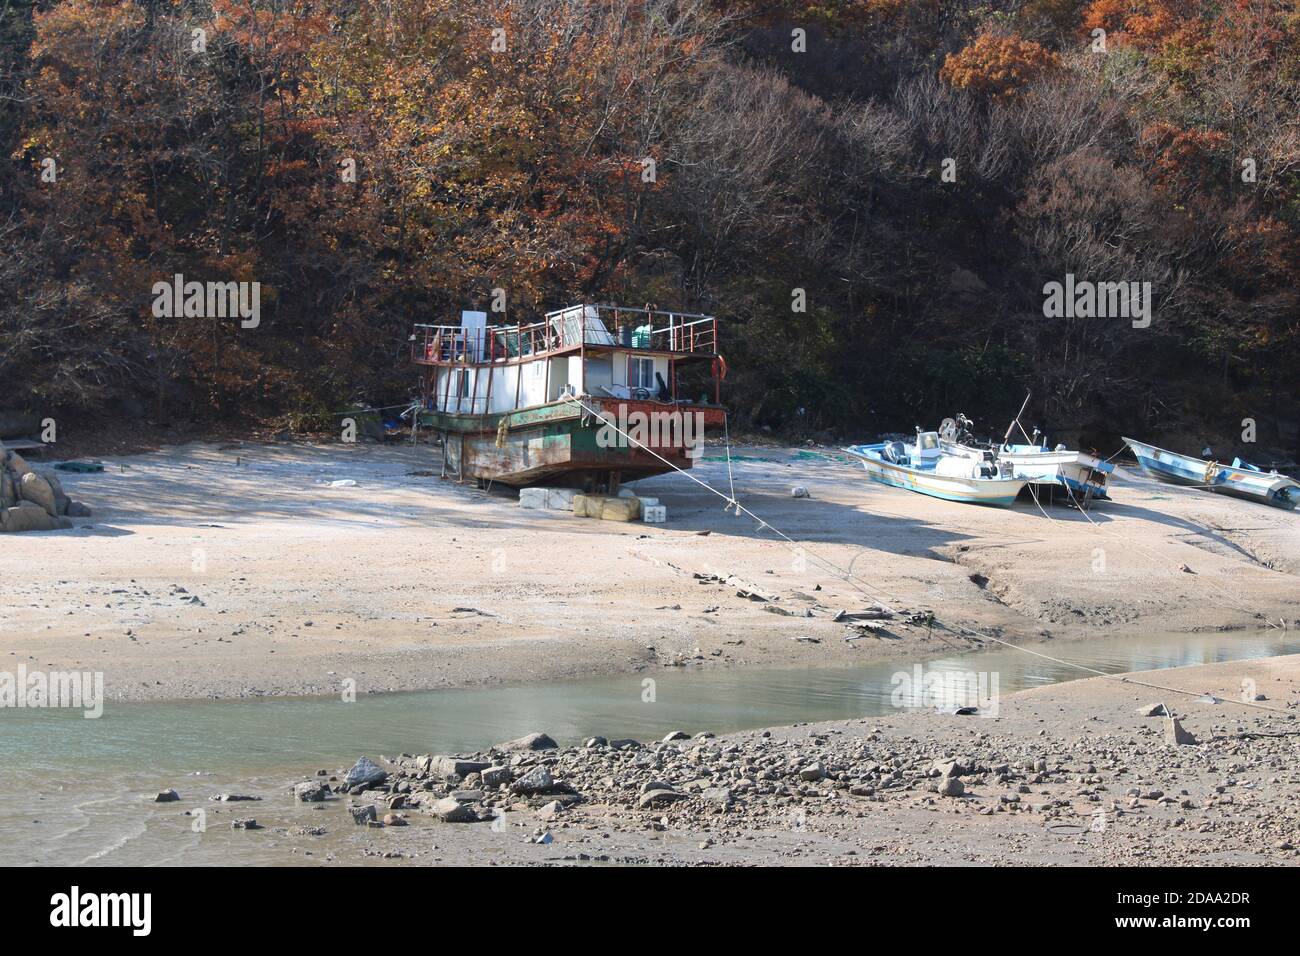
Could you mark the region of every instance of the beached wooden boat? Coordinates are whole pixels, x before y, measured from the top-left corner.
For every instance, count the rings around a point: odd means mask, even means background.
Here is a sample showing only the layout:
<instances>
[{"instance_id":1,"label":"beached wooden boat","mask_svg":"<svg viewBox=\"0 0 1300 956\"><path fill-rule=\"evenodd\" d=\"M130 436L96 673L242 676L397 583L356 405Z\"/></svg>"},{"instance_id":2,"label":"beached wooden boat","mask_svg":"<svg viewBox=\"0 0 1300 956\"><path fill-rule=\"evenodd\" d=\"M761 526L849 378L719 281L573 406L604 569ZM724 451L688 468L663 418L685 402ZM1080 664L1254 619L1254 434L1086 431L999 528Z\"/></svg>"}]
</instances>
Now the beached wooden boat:
<instances>
[{"instance_id":1,"label":"beached wooden boat","mask_svg":"<svg viewBox=\"0 0 1300 956\"><path fill-rule=\"evenodd\" d=\"M1288 509L1295 509L1300 503L1300 482L1274 471L1266 472L1237 458L1229 465L1177 453L1125 437L1125 441L1135 454L1139 465L1145 473L1164 482L1202 487L1208 490Z\"/></svg>"},{"instance_id":2,"label":"beached wooden boat","mask_svg":"<svg viewBox=\"0 0 1300 956\"><path fill-rule=\"evenodd\" d=\"M548 313L543 321L527 325L488 325L486 312L465 311L460 325L417 325L411 339L412 360L424 368L418 426L432 429L442 437L444 474L519 487L540 484L611 490L626 482L691 466L701 448L705 430L722 426L725 414L718 397L725 364L717 351L717 323L713 317L656 310L584 304Z\"/></svg>"},{"instance_id":3,"label":"beached wooden boat","mask_svg":"<svg viewBox=\"0 0 1300 956\"><path fill-rule=\"evenodd\" d=\"M918 432L916 443L891 442L850 446L842 449L860 461L868 476L876 481L951 501L1002 506L1010 506L1027 483L1025 479L1012 476L1009 470L977 450L959 447L947 451L941 445L939 432Z\"/></svg>"}]
</instances>

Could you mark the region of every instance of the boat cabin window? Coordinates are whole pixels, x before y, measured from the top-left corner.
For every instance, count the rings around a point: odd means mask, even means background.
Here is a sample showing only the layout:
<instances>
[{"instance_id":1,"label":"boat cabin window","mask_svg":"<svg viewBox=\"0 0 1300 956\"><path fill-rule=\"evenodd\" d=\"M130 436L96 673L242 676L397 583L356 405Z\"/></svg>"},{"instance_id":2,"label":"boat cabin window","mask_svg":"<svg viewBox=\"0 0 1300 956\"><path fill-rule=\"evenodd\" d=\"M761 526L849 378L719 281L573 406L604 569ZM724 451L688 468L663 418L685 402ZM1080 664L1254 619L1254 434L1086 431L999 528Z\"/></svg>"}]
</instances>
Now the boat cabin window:
<instances>
[{"instance_id":1,"label":"boat cabin window","mask_svg":"<svg viewBox=\"0 0 1300 956\"><path fill-rule=\"evenodd\" d=\"M629 357L629 366L628 383L631 388L641 388L652 390L656 388L654 376L654 363L652 358Z\"/></svg>"},{"instance_id":2,"label":"boat cabin window","mask_svg":"<svg viewBox=\"0 0 1300 956\"><path fill-rule=\"evenodd\" d=\"M919 456L927 458L937 457L940 453L940 447L939 436L937 432L924 432L918 434L917 448Z\"/></svg>"}]
</instances>

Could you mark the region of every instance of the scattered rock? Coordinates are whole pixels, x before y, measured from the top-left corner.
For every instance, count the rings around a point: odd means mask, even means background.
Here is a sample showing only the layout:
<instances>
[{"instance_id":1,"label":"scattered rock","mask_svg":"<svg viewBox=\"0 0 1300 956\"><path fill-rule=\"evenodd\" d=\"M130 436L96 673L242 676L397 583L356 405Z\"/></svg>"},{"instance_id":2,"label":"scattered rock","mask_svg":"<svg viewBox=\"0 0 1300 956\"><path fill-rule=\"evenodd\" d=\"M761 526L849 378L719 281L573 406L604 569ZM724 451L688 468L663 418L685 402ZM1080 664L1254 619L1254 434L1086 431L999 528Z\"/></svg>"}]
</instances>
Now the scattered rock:
<instances>
[{"instance_id":1,"label":"scattered rock","mask_svg":"<svg viewBox=\"0 0 1300 956\"><path fill-rule=\"evenodd\" d=\"M331 792L329 786L322 781L308 781L296 785L293 792L299 802L320 802L325 801Z\"/></svg>"},{"instance_id":2,"label":"scattered rock","mask_svg":"<svg viewBox=\"0 0 1300 956\"><path fill-rule=\"evenodd\" d=\"M1164 717L1164 732L1166 743L1173 745L1194 745L1198 742L1194 735L1182 727L1179 719L1172 717Z\"/></svg>"},{"instance_id":3,"label":"scattered rock","mask_svg":"<svg viewBox=\"0 0 1300 956\"><path fill-rule=\"evenodd\" d=\"M154 802L161 803L179 801L181 798L177 791L169 788L158 793L155 798Z\"/></svg>"},{"instance_id":4,"label":"scattered rock","mask_svg":"<svg viewBox=\"0 0 1300 956\"><path fill-rule=\"evenodd\" d=\"M478 821L478 816L476 812L469 804L463 803L451 797L447 797L437 801L428 808L430 813L447 823L466 823Z\"/></svg>"},{"instance_id":5,"label":"scattered rock","mask_svg":"<svg viewBox=\"0 0 1300 956\"><path fill-rule=\"evenodd\" d=\"M349 810L355 825L364 825L377 820L377 810L376 806L372 804L350 807Z\"/></svg>"},{"instance_id":6,"label":"scattered rock","mask_svg":"<svg viewBox=\"0 0 1300 956\"><path fill-rule=\"evenodd\" d=\"M456 757L441 756L432 762L431 767L432 772L444 778L458 777L463 779L472 773L480 773L491 766L490 762Z\"/></svg>"},{"instance_id":7,"label":"scattered rock","mask_svg":"<svg viewBox=\"0 0 1300 956\"><path fill-rule=\"evenodd\" d=\"M549 793L555 788L555 781L549 770L544 766L536 766L511 784L511 790L517 794L526 795Z\"/></svg>"},{"instance_id":8,"label":"scattered rock","mask_svg":"<svg viewBox=\"0 0 1300 956\"><path fill-rule=\"evenodd\" d=\"M642 809L666 805L685 798L686 794L670 789L656 788L642 793L638 799L638 807Z\"/></svg>"},{"instance_id":9,"label":"scattered rock","mask_svg":"<svg viewBox=\"0 0 1300 956\"><path fill-rule=\"evenodd\" d=\"M360 789L370 784L381 783L387 778L388 774L367 757L361 756L345 776L344 783L349 789Z\"/></svg>"},{"instance_id":10,"label":"scattered rock","mask_svg":"<svg viewBox=\"0 0 1300 956\"><path fill-rule=\"evenodd\" d=\"M963 795L965 791L965 787L961 779L957 776L946 776L941 781L938 791L941 796L950 797L958 797Z\"/></svg>"},{"instance_id":11,"label":"scattered rock","mask_svg":"<svg viewBox=\"0 0 1300 956\"><path fill-rule=\"evenodd\" d=\"M498 745L497 749L509 751L530 751L553 750L558 748L558 744L546 733L534 732L514 740Z\"/></svg>"},{"instance_id":12,"label":"scattered rock","mask_svg":"<svg viewBox=\"0 0 1300 956\"><path fill-rule=\"evenodd\" d=\"M482 769L480 776L481 781L484 786L495 788L503 784L508 784L513 778L513 772L510 768L502 766L492 766Z\"/></svg>"}]
</instances>

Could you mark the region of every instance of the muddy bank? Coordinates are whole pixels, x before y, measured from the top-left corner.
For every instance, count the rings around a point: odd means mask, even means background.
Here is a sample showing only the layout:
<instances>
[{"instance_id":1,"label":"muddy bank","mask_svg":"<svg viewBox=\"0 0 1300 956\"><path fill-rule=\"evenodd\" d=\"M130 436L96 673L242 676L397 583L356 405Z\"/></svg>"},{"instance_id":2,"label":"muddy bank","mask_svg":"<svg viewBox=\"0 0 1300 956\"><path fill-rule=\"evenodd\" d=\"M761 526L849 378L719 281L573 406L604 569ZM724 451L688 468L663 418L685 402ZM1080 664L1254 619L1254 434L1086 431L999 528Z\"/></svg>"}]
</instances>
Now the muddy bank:
<instances>
[{"instance_id":1,"label":"muddy bank","mask_svg":"<svg viewBox=\"0 0 1300 956\"><path fill-rule=\"evenodd\" d=\"M358 694L683 667L819 665L942 655L979 645L960 632L967 627L1012 641L1075 640L1103 633L1251 628L1300 615L1300 521L1291 513L1125 477L1116 481L1115 501L1083 514L1022 504L1006 511L954 504L862 481L861 471L825 450L734 449L736 490L744 503L797 541L793 547L722 509L722 502L680 475L651 479L638 486L668 505L667 525L626 524L521 510L509 497L443 482L430 448L229 443L188 445L108 461L104 474L67 476L68 491L95 511L70 531L33 534L0 548L0 645L14 665L103 670L110 700L339 694L348 681ZM900 612L868 627L847 625L837 612L860 612L879 602ZM726 464L712 447L695 473L726 488ZM776 600L753 600L727 579L738 579ZM811 498L790 498L794 484L808 488ZM844 581L828 565L853 571Z\"/></svg>"}]
</instances>

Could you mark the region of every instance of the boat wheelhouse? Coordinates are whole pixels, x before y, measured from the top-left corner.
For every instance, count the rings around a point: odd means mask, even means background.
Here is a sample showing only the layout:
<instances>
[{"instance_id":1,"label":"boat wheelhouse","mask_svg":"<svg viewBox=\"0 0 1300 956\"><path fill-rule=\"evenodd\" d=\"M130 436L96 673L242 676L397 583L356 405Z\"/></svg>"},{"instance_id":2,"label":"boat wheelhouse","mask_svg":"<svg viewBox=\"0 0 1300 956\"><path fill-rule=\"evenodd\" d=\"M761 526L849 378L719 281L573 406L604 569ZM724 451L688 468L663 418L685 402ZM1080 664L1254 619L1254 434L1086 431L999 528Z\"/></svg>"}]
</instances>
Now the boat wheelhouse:
<instances>
[{"instance_id":1,"label":"boat wheelhouse","mask_svg":"<svg viewBox=\"0 0 1300 956\"><path fill-rule=\"evenodd\" d=\"M464 311L459 325L417 325L411 338L411 360L423 367L420 424L442 435L444 473L521 487L538 484L560 484L592 490L616 490L620 483L689 467L701 447L705 428L722 427L725 413L720 403L720 384L726 366L718 351L717 320L711 316L643 308L581 304L548 313L542 321L524 325L489 324L486 312Z\"/></svg>"}]
</instances>

